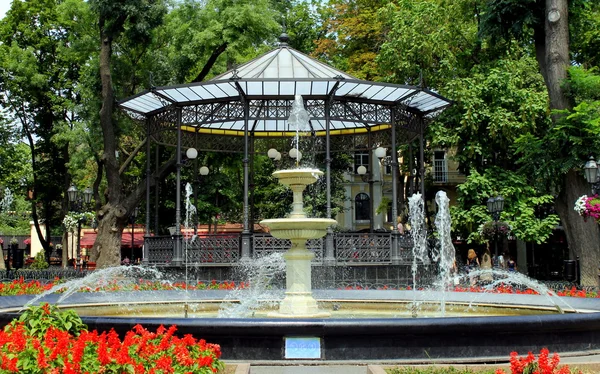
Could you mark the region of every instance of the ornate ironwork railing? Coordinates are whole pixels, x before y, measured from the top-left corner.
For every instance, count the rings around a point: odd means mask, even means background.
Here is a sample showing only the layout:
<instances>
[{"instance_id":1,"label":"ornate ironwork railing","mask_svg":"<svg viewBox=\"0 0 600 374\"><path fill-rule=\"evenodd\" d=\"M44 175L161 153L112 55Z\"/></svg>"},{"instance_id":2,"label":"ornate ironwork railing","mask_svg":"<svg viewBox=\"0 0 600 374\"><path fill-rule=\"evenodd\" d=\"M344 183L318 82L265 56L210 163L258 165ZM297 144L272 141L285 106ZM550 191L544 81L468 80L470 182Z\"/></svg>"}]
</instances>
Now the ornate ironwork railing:
<instances>
[{"instance_id":1,"label":"ornate ironwork railing","mask_svg":"<svg viewBox=\"0 0 600 374\"><path fill-rule=\"evenodd\" d=\"M238 262L240 258L240 246L241 238L239 234L210 234L202 237L197 237L193 240L185 240L183 244L184 254L187 258L187 263L200 264L233 264Z\"/></svg>"},{"instance_id":2,"label":"ornate ironwork railing","mask_svg":"<svg viewBox=\"0 0 600 374\"><path fill-rule=\"evenodd\" d=\"M337 263L370 264L386 264L391 263L391 257L392 237L391 233L335 233L334 238L334 255ZM218 265L230 265L238 263L241 257L241 234L211 234L197 237L192 241L182 239L182 254L186 262L191 264ZM152 265L170 265L174 256L175 238L170 236L145 238L148 249L148 262ZM275 238L269 234L255 233L252 237L252 258L258 258L263 257L275 252L284 252L292 246L290 240ZM408 235L399 235L398 240L400 262L412 262L412 238ZM307 248L315 253L315 257L312 262L320 265L323 261L325 238L307 240Z\"/></svg>"},{"instance_id":3,"label":"ornate ironwork railing","mask_svg":"<svg viewBox=\"0 0 600 374\"><path fill-rule=\"evenodd\" d=\"M145 245L147 246L148 254L148 263L152 265L168 265L171 263L174 256L175 243L175 239L170 236L156 236L152 237L147 237L145 240Z\"/></svg>"},{"instance_id":4,"label":"ornate ironwork railing","mask_svg":"<svg viewBox=\"0 0 600 374\"><path fill-rule=\"evenodd\" d=\"M279 239L274 237L269 234L254 234L252 239L253 247L253 257L258 258L263 257L276 252L284 252L290 248L291 248L291 241L287 239ZM323 251L324 241L321 237L320 239L309 239L307 242L307 249L311 250L315 255L312 263L322 263L323 257Z\"/></svg>"},{"instance_id":5,"label":"ornate ironwork railing","mask_svg":"<svg viewBox=\"0 0 600 374\"><path fill-rule=\"evenodd\" d=\"M391 263L391 234L387 233L340 233L335 235L334 241L335 245L335 258L338 263Z\"/></svg>"}]
</instances>

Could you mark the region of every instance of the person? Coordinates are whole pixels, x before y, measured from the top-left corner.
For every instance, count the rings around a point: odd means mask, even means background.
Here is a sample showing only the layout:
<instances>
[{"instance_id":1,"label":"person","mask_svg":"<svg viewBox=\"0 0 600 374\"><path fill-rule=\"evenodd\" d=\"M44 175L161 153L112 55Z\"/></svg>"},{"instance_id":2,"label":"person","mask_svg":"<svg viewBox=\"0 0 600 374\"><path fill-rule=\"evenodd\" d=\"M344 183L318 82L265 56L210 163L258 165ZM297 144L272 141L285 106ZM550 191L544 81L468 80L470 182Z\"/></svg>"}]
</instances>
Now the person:
<instances>
[{"instance_id":1,"label":"person","mask_svg":"<svg viewBox=\"0 0 600 374\"><path fill-rule=\"evenodd\" d=\"M507 269L509 272L513 272L517 271L517 266L515 261L512 256L511 256L507 262L506 267L507 265Z\"/></svg>"},{"instance_id":2,"label":"person","mask_svg":"<svg viewBox=\"0 0 600 374\"><path fill-rule=\"evenodd\" d=\"M398 222L397 227L398 231L400 235L404 235L404 224L403 226L401 217L398 217L397 222Z\"/></svg>"},{"instance_id":3,"label":"person","mask_svg":"<svg viewBox=\"0 0 600 374\"><path fill-rule=\"evenodd\" d=\"M498 256L495 256L494 254L494 268L503 270L505 266L504 265L504 257L501 252Z\"/></svg>"},{"instance_id":4,"label":"person","mask_svg":"<svg viewBox=\"0 0 600 374\"><path fill-rule=\"evenodd\" d=\"M491 271L492 267L491 254L489 248L489 244L482 257L481 265L481 269L484 270L488 270L488 271L481 275L480 279L485 282L491 282L493 281L493 277Z\"/></svg>"},{"instance_id":5,"label":"person","mask_svg":"<svg viewBox=\"0 0 600 374\"><path fill-rule=\"evenodd\" d=\"M467 261L467 272L470 273L478 268L479 268L480 264L476 253L474 249L470 249L468 250ZM471 286L475 286L475 285L477 281L477 277L472 275L470 275L470 280Z\"/></svg>"},{"instance_id":6,"label":"person","mask_svg":"<svg viewBox=\"0 0 600 374\"><path fill-rule=\"evenodd\" d=\"M127 256L123 259L122 264L127 266L128 265L130 264L130 261L128 257Z\"/></svg>"}]
</instances>

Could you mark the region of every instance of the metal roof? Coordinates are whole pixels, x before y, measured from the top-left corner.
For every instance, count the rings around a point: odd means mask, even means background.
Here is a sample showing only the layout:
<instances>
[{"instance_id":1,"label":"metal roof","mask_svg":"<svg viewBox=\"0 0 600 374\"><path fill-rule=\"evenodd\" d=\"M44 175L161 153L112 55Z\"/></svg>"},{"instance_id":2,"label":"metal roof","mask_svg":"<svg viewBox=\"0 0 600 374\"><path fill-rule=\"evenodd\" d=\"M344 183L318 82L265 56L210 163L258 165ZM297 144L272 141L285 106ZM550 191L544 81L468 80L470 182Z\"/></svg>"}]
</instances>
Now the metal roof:
<instances>
[{"instance_id":1,"label":"metal roof","mask_svg":"<svg viewBox=\"0 0 600 374\"><path fill-rule=\"evenodd\" d=\"M239 101L242 96L249 101L258 100L293 100L295 95L302 95L305 101L331 99L346 102L381 105L403 104L409 110L417 114L426 116L435 114L451 104L451 101L430 90L412 86L360 80L291 48L284 41L279 47L234 69L205 82L159 87L142 92L119 102L120 107L137 115L147 117L160 113L174 106L184 107L193 105ZM219 118L215 120L189 124L210 131L225 131L229 132L244 131L244 121ZM254 132L289 131L285 118L277 119L252 118ZM332 119L330 123L330 129L342 129L365 128L365 120L339 121ZM315 131L325 131L325 120L312 117L311 124Z\"/></svg>"}]
</instances>

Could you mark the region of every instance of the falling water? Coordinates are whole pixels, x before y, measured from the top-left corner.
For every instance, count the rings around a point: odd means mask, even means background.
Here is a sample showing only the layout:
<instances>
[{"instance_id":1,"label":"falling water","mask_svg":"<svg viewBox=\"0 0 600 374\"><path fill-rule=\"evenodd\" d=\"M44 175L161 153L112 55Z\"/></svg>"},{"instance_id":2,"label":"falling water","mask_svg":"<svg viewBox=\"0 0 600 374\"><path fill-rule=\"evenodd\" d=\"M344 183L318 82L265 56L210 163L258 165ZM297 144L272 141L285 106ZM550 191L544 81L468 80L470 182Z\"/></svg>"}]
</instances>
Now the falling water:
<instances>
[{"instance_id":1,"label":"falling water","mask_svg":"<svg viewBox=\"0 0 600 374\"><path fill-rule=\"evenodd\" d=\"M482 269L473 271L463 277L480 277L485 274L492 274L494 281L482 287L484 291L492 293L502 286L513 286L520 287L524 286L535 291L540 295L545 297L557 310L557 311L562 314L566 308L576 313L578 311L566 301L566 298L558 296L555 292L540 282L536 280L518 272L512 272L496 269ZM477 293L471 301L471 304L476 303L478 298L484 293Z\"/></svg>"},{"instance_id":2,"label":"falling water","mask_svg":"<svg viewBox=\"0 0 600 374\"><path fill-rule=\"evenodd\" d=\"M438 250L434 252L434 256L433 260L439 263L439 282L442 293L442 298L440 306L441 310L441 315L445 316L446 306L445 299L447 290L452 281L452 270L456 268L455 261L455 251L451 237L451 220L449 210L449 199L444 191L438 191L435 198L438 209L435 221L436 230L438 235Z\"/></svg>"},{"instance_id":3,"label":"falling water","mask_svg":"<svg viewBox=\"0 0 600 374\"><path fill-rule=\"evenodd\" d=\"M191 228L195 221L194 218L197 213L196 208L191 201L191 197L193 193L193 189L190 183L186 183L185 190L185 205L186 213L184 223L184 228L186 229ZM189 245L197 240L197 235L194 234L190 239L184 237L185 269L185 285L189 284L188 274L189 260ZM187 301L184 305L184 317L187 318L188 312L189 307ZM187 286L185 289L186 300L189 300L189 296Z\"/></svg>"},{"instance_id":4,"label":"falling water","mask_svg":"<svg viewBox=\"0 0 600 374\"><path fill-rule=\"evenodd\" d=\"M290 128L295 129L295 134L294 145L293 147L296 151L296 167L299 167L299 163L301 158L300 145L299 141L301 132L307 132L309 129L308 125L309 115L304 106L303 100L301 95L295 95L295 99L291 109L290 116L288 122Z\"/></svg>"},{"instance_id":5,"label":"falling water","mask_svg":"<svg viewBox=\"0 0 600 374\"><path fill-rule=\"evenodd\" d=\"M418 308L416 300L417 296L417 275L418 261L424 262L427 255L427 246L426 239L427 233L424 225L425 219L424 202L420 193L416 193L409 197L409 213L410 233L412 237L413 243L412 249L413 259L411 270L412 270L413 286L413 300L412 311L413 317L416 317Z\"/></svg>"},{"instance_id":6,"label":"falling water","mask_svg":"<svg viewBox=\"0 0 600 374\"><path fill-rule=\"evenodd\" d=\"M285 272L285 261L282 253L276 252L265 256L254 259L247 260L241 263L239 271L244 274L249 284L249 288L245 289L238 288L228 294L219 311L218 318L241 318L254 316L255 311L270 305L278 305L282 296L280 291L273 291L273 280L282 276Z\"/></svg>"},{"instance_id":7,"label":"falling water","mask_svg":"<svg viewBox=\"0 0 600 374\"><path fill-rule=\"evenodd\" d=\"M90 273L83 278L72 279L54 286L50 289L36 296L22 307L23 310L32 305L36 305L46 297L61 290L61 295L55 303L59 304L63 302L72 295L81 290L86 288L92 291L110 286L116 283L120 286L137 285L140 279L149 279L162 280L163 276L158 270L150 268L146 268L138 266L120 266L116 267L112 267L96 270Z\"/></svg>"}]
</instances>

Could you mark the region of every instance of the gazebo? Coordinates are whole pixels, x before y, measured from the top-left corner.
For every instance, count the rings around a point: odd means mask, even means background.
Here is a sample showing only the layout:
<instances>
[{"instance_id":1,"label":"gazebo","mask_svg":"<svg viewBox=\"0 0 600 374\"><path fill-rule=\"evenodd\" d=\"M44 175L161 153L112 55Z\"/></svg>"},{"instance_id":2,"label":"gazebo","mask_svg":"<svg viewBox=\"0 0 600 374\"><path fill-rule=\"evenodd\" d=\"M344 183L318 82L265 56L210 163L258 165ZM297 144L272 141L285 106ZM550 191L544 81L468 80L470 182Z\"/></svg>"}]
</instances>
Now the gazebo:
<instances>
[{"instance_id":1,"label":"gazebo","mask_svg":"<svg viewBox=\"0 0 600 374\"><path fill-rule=\"evenodd\" d=\"M181 177L182 155L186 150L206 152L243 152L244 174L243 229L240 235L225 235L201 238L185 245L192 250L191 260L196 263L229 264L258 255L266 250L283 250L286 245L263 233L254 233L249 216L250 168L258 141L267 149L280 147L296 133L287 122L295 95L301 95L310 116L310 136L324 138L323 147L313 151L324 153L327 202L327 218L331 218L331 152L369 149L369 158L376 147L388 147L394 151L399 143L423 137L423 131L429 121L451 104L449 100L427 88L361 80L314 59L290 47L285 32L277 48L210 80L204 82L152 88L119 102L119 106L130 116L145 123L148 140L146 147L149 156L152 142L159 145L176 147L176 164L177 182L175 227L181 227ZM316 261L326 265L366 258L361 248L378 251L369 261L399 265L401 261L399 232L395 229L381 241L372 235L337 240L331 230L323 241L310 244L317 253ZM185 239L178 229L169 237L146 237L143 262L158 265L182 266L184 261L183 244ZM397 202L398 157L392 152L392 201ZM150 183L148 178L146 208L150 211ZM398 216L398 208L396 202L392 206L392 217ZM146 214L146 232L150 232L150 214ZM147 156L147 174L151 172L151 159ZM418 169L423 176L425 166L421 164ZM423 161L423 140L419 151ZM424 195L423 182L419 188Z\"/></svg>"}]
</instances>

